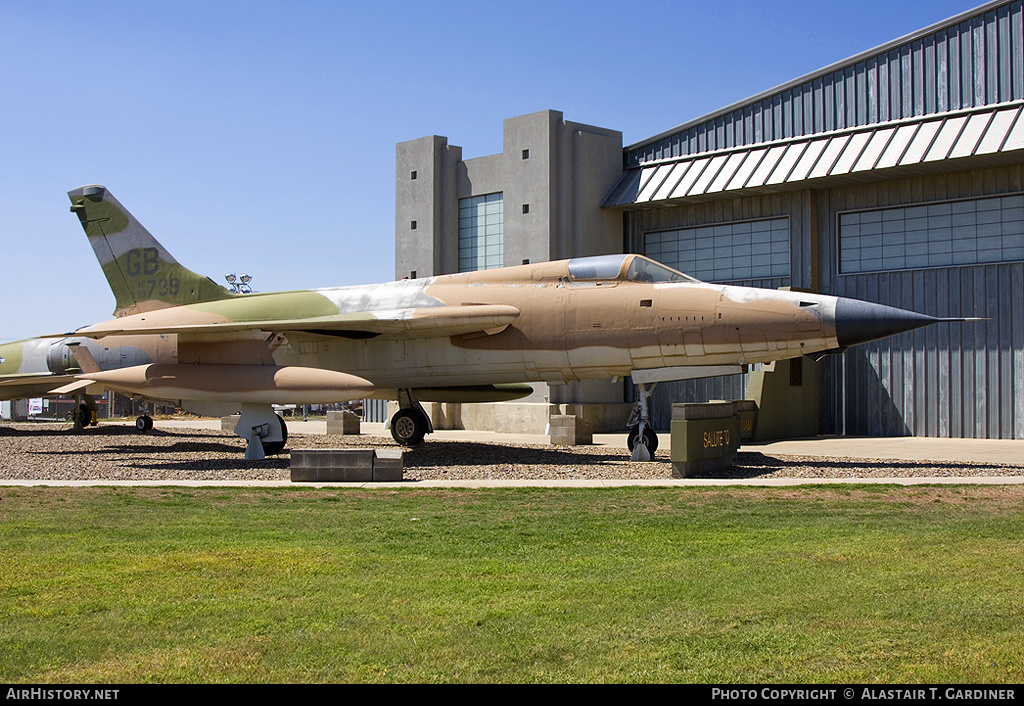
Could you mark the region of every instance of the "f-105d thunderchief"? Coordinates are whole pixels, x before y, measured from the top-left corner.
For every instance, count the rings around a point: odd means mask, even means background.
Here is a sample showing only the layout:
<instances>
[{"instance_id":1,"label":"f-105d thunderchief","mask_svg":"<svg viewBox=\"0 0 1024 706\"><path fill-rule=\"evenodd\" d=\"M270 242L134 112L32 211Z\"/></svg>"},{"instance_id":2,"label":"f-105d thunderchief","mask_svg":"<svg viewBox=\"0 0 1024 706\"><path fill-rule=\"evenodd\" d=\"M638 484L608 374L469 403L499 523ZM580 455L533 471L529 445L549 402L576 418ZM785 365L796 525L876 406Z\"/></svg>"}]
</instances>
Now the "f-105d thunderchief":
<instances>
[{"instance_id":1,"label":"f-105d thunderchief","mask_svg":"<svg viewBox=\"0 0 1024 706\"><path fill-rule=\"evenodd\" d=\"M620 253L371 285L273 293L237 294L183 267L103 186L91 185L70 191L71 211L78 216L116 299L115 318L71 333L0 345L0 398L91 392L102 388L170 403L201 414L242 413L235 432L270 454L282 450L288 433L273 404L333 403L368 397L398 399L399 410L391 419L391 433L400 444L417 445L433 429L420 401L488 402L515 399L531 393L530 382L552 383L631 376L640 389L629 441L654 449L658 441L647 422L647 392L658 382L743 372L744 366L801 356L819 357L858 344L948 319L841 297L704 283L640 255ZM152 423L140 417L140 429Z\"/></svg>"}]
</instances>

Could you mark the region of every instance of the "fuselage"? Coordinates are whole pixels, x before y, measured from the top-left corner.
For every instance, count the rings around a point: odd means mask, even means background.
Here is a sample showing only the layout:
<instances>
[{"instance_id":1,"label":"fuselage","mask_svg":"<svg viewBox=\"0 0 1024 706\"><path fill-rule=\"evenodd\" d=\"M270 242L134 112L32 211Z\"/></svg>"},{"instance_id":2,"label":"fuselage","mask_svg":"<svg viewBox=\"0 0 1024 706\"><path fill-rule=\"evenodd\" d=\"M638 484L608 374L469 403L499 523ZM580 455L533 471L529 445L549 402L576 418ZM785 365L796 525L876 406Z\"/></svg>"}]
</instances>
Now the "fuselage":
<instances>
[{"instance_id":1,"label":"fuselage","mask_svg":"<svg viewBox=\"0 0 1024 706\"><path fill-rule=\"evenodd\" d=\"M377 315L413 309L428 317L432 308L495 305L514 307L520 314L509 323L491 330L449 335L442 329L431 335L341 331L261 329L257 338L266 341L274 364L344 372L368 380L381 392L402 388L442 387L524 382L560 382L630 375L633 371L663 368L761 363L838 348L834 320L836 297L710 284L696 281L643 258L622 255L554 262L380 284L308 291L249 295L241 299L183 307L174 315L215 323L301 319L335 315ZM109 336L101 338L34 339L23 343L21 371L67 375L81 372L67 345L77 343L87 348L102 372L151 363L193 362L180 356L179 334Z\"/></svg>"},{"instance_id":2,"label":"fuselage","mask_svg":"<svg viewBox=\"0 0 1024 706\"><path fill-rule=\"evenodd\" d=\"M516 278L483 272L380 285L373 289L372 298L388 301L388 308L485 304L509 305L518 308L520 317L499 331L471 333L451 337L350 339L289 331L273 357L283 365L318 365L359 375L384 388L546 381L559 382L630 375L635 369L759 363L837 348L833 317L835 297L714 285L693 281L669 282L638 282L612 279L574 280L567 277ZM356 311L369 293L363 287L319 291L343 310L350 306Z\"/></svg>"}]
</instances>

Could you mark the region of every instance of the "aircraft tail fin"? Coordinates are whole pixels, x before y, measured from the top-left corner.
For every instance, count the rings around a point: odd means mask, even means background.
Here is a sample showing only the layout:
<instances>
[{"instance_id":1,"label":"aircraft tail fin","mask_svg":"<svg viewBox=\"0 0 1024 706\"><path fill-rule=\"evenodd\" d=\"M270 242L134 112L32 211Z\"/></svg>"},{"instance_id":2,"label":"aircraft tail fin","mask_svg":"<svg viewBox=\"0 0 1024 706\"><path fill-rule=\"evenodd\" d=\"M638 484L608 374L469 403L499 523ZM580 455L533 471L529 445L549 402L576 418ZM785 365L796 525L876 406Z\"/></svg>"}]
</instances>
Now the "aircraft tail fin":
<instances>
[{"instance_id":1,"label":"aircraft tail fin","mask_svg":"<svg viewBox=\"0 0 1024 706\"><path fill-rule=\"evenodd\" d=\"M207 277L197 274L179 264L173 257L102 185L87 185L68 192L71 203L71 211L77 214L116 299L114 315L118 317L169 307L228 298L234 295Z\"/></svg>"}]
</instances>

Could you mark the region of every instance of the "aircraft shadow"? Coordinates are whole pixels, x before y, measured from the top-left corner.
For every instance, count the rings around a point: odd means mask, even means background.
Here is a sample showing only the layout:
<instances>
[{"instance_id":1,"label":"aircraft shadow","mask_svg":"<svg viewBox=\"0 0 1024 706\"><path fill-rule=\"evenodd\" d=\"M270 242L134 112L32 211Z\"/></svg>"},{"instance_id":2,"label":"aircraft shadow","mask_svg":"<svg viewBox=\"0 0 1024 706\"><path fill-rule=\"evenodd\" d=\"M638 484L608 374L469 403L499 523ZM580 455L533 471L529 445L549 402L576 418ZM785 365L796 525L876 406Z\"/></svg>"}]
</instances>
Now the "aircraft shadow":
<instances>
[{"instance_id":1,"label":"aircraft shadow","mask_svg":"<svg viewBox=\"0 0 1024 706\"><path fill-rule=\"evenodd\" d=\"M38 425L20 425L16 427L0 425L0 437L22 437L26 438L41 437L60 437L72 435L72 423L48 422ZM87 435L107 437L136 436L140 434L135 428L124 425L105 425L101 426L84 428L77 436L83 436ZM147 433L153 435L180 435L173 432L166 432L155 429Z\"/></svg>"}]
</instances>

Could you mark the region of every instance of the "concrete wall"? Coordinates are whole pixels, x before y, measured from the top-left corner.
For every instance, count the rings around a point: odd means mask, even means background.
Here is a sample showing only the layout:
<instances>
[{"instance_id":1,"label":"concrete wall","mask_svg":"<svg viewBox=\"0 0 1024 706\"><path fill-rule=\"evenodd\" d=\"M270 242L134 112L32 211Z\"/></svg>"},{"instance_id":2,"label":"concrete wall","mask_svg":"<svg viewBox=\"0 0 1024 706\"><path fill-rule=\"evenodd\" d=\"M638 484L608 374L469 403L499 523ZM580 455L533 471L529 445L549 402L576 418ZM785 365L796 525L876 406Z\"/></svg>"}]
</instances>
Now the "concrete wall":
<instances>
[{"instance_id":1,"label":"concrete wall","mask_svg":"<svg viewBox=\"0 0 1024 706\"><path fill-rule=\"evenodd\" d=\"M501 192L504 200L504 265L623 251L621 214L599 208L602 199L622 175L622 143L621 132L565 121L559 111L546 110L505 120L503 126L503 151L499 154L463 160L461 147L449 145L446 137L428 136L396 145L396 277L419 277L458 272L458 199Z\"/></svg>"}]
</instances>

